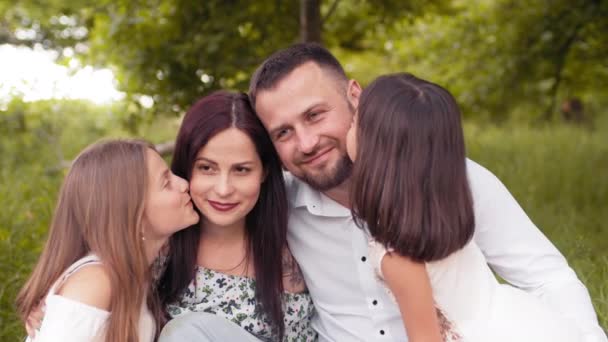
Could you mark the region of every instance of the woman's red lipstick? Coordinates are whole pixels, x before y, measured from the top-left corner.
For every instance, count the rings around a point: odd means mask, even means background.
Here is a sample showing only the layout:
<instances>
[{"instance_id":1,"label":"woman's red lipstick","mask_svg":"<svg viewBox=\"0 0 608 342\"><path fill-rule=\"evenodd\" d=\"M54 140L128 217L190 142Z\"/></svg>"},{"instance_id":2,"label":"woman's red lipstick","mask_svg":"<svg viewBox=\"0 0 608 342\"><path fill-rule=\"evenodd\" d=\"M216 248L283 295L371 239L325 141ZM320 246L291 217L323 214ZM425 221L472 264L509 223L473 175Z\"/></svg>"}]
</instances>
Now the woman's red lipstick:
<instances>
[{"instance_id":1,"label":"woman's red lipstick","mask_svg":"<svg viewBox=\"0 0 608 342\"><path fill-rule=\"evenodd\" d=\"M209 204L216 210L224 212L232 209L238 205L238 203L224 203L208 200Z\"/></svg>"}]
</instances>

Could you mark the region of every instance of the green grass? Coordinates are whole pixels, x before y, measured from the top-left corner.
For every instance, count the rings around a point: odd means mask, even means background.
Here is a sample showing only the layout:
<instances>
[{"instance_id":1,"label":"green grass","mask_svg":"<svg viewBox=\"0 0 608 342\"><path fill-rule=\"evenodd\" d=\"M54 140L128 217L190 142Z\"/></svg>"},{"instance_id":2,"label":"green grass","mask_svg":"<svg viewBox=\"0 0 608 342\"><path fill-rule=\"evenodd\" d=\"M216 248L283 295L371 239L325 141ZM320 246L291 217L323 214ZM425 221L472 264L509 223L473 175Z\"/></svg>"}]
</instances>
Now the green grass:
<instances>
[{"instance_id":1,"label":"green grass","mask_svg":"<svg viewBox=\"0 0 608 342\"><path fill-rule=\"evenodd\" d=\"M500 178L534 222L565 256L589 291L601 325L608 328L608 176L608 141L601 127L593 132L572 126L556 125L535 129L520 125L508 125L500 128L470 123L465 125L469 156L491 170Z\"/></svg>"},{"instance_id":2,"label":"green grass","mask_svg":"<svg viewBox=\"0 0 608 342\"><path fill-rule=\"evenodd\" d=\"M566 256L570 263L589 290L602 325L608 327L608 230L605 225L608 220L608 177L608 140L603 133L608 127L608 122L598 124L596 131L592 132L574 127L557 124L541 128L531 128L522 124L510 124L499 127L469 122L465 126L469 156L492 171L503 181L531 218ZM119 128L118 120L107 115L82 113L77 116L49 116L17 134L0 133L0 235L0 341L16 341L25 334L15 314L13 305L15 296L40 252L64 171L56 170L61 158L70 159L84 146L104 136L126 136ZM143 136L155 142L174 138L179 123L174 119L163 119L141 130ZM11 123L0 114L0 130Z\"/></svg>"}]
</instances>

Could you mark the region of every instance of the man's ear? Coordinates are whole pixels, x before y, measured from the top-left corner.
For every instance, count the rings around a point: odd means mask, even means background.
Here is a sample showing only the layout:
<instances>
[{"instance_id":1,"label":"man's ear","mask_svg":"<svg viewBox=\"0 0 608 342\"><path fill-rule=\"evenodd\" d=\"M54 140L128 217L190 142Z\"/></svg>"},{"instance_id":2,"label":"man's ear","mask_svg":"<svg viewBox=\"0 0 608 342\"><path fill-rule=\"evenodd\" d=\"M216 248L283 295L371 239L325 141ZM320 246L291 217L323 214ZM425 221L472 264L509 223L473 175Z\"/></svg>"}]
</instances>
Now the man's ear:
<instances>
[{"instance_id":1,"label":"man's ear","mask_svg":"<svg viewBox=\"0 0 608 342\"><path fill-rule=\"evenodd\" d=\"M362 89L360 85L356 80L352 79L350 79L348 83L347 90L347 98L351 105L355 111L358 107L359 101L362 90Z\"/></svg>"}]
</instances>

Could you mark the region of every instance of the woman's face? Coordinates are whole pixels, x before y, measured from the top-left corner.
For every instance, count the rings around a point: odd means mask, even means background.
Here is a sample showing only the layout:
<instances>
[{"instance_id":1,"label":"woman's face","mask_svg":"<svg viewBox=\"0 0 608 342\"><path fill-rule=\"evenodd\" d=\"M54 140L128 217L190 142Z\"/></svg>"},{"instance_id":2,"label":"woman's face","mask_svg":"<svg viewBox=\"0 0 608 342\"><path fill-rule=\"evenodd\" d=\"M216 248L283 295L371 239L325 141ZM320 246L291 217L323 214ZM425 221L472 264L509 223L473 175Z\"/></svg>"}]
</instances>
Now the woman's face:
<instances>
[{"instance_id":1,"label":"woman's face","mask_svg":"<svg viewBox=\"0 0 608 342\"><path fill-rule=\"evenodd\" d=\"M231 127L213 136L206 145L199 150L194 162L190 184L190 193L195 204L203 216L203 222L205 226L229 227L244 226L246 216L254 207L259 197L261 187L265 174L262 163L254 145L249 136L239 129Z\"/></svg>"},{"instance_id":2,"label":"woman's face","mask_svg":"<svg viewBox=\"0 0 608 342\"><path fill-rule=\"evenodd\" d=\"M197 223L199 219L198 213L194 210L191 198L188 192L188 185L187 181L173 174L168 168L165 162L156 151L148 149L147 153L148 185L146 198L144 206L144 220L146 224L144 231L144 237L148 240L154 240L165 239L175 232Z\"/></svg>"}]
</instances>

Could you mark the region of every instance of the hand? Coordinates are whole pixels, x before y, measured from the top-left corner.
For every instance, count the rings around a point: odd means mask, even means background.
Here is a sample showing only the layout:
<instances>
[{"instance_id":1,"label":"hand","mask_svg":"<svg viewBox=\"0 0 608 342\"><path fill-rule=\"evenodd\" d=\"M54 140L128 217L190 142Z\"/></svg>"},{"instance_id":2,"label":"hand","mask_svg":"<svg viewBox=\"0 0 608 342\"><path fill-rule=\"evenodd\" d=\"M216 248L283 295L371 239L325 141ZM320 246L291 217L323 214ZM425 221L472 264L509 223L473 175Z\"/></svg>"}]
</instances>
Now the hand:
<instances>
[{"instance_id":1,"label":"hand","mask_svg":"<svg viewBox=\"0 0 608 342\"><path fill-rule=\"evenodd\" d=\"M31 311L26 320L25 328L27 333L30 338L35 338L36 332L40 329L42 320L44 316L44 302L41 302Z\"/></svg>"}]
</instances>

